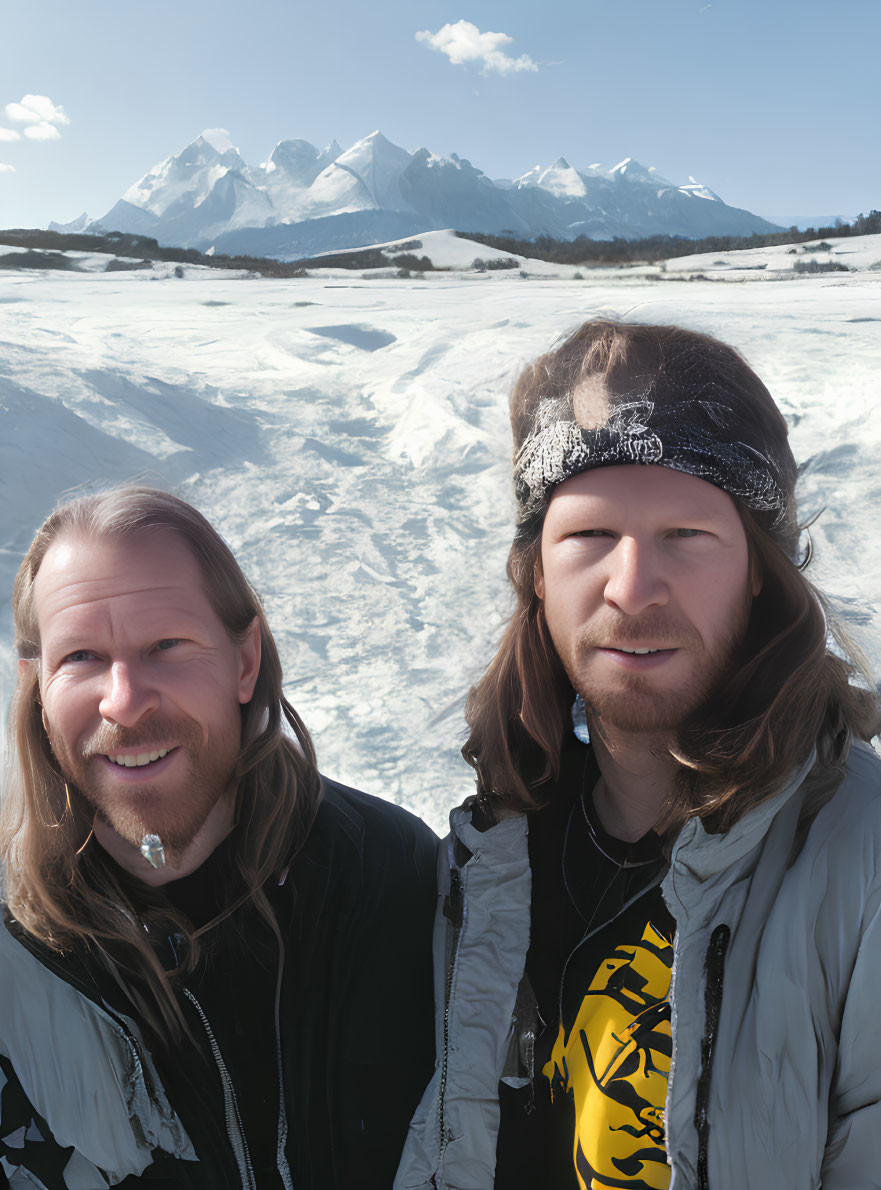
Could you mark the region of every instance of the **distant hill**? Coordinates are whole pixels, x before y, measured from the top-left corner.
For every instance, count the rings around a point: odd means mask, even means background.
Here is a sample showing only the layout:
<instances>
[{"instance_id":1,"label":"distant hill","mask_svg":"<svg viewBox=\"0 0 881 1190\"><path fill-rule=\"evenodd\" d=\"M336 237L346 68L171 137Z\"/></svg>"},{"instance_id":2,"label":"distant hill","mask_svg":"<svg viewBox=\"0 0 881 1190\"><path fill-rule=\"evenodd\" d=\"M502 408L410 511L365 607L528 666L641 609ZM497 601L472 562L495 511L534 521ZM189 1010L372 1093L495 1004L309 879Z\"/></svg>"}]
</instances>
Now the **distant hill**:
<instances>
[{"instance_id":1,"label":"distant hill","mask_svg":"<svg viewBox=\"0 0 881 1190\"><path fill-rule=\"evenodd\" d=\"M805 243L825 237L843 238L881 234L881 211L873 210L867 214L860 214L849 223L838 222L831 226L809 227L801 231L780 229L746 236L716 235L693 239L685 237L664 235L630 239L615 238L610 241L592 241L584 236L570 241L541 236L529 241L510 236L468 233L469 240L491 247L499 252L514 255L527 255L532 258L562 264L617 264L638 261L666 260L707 252L733 251Z\"/></svg>"},{"instance_id":2,"label":"distant hill","mask_svg":"<svg viewBox=\"0 0 881 1190\"><path fill-rule=\"evenodd\" d=\"M438 230L352 249L338 249L286 261L271 256L208 254L197 249L161 246L155 238L120 232L101 234L35 229L0 229L0 245L21 250L15 253L0 253L0 268L53 268L80 271L80 263L63 253L107 254L109 263L97 266L105 271L129 270L154 261L219 269L239 269L266 276L296 277L305 275L306 269L329 268L365 271L394 268L418 273L481 266L485 270L515 268L528 259L563 265L603 266L666 261L712 252L718 253L804 244L831 238L837 240L881 234L881 211L874 210L846 224L797 231L778 231L748 236L715 236L698 239L667 236L596 241L583 236L573 240L556 240L548 236L525 241L515 237ZM806 252L818 251L808 246Z\"/></svg>"}]
</instances>

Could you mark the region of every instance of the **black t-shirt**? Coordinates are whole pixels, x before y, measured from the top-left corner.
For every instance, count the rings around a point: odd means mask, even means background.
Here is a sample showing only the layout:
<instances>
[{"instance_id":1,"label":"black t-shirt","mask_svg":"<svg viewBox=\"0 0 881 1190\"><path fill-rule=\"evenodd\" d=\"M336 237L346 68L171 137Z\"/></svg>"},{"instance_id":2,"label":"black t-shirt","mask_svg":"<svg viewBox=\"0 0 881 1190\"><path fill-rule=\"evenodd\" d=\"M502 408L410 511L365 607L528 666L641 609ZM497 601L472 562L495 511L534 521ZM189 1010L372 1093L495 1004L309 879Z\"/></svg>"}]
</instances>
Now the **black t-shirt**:
<instances>
[{"instance_id":1,"label":"black t-shirt","mask_svg":"<svg viewBox=\"0 0 881 1190\"><path fill-rule=\"evenodd\" d=\"M563 748L560 779L549 792L545 807L529 815L529 849L532 871L531 942L525 967L537 1002L538 1020L532 1085L500 1084L501 1122L497 1153L496 1190L581 1190L602 1175L601 1185L647 1187L664 1186L663 1119L661 1111L669 1062L669 1007L667 1003L674 923L661 897L660 885L666 866L658 836L651 831L634 843L625 843L604 832L592 808L592 791L600 774L591 749L573 740Z\"/></svg>"}]
</instances>

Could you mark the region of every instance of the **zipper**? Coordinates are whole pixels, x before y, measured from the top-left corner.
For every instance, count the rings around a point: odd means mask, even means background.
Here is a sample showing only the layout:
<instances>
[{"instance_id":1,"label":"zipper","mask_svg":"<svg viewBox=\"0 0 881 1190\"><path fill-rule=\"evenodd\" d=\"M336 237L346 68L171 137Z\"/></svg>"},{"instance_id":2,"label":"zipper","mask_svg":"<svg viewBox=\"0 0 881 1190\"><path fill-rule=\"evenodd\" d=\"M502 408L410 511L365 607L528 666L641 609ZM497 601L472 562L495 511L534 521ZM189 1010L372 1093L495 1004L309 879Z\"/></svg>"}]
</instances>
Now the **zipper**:
<instances>
[{"instance_id":1,"label":"zipper","mask_svg":"<svg viewBox=\"0 0 881 1190\"><path fill-rule=\"evenodd\" d=\"M443 1053L439 1091L439 1131L440 1135L438 1169L442 1165L447 1141L444 1116L445 1092L448 1070L450 1005L454 970L458 947L464 922L464 896L463 881L458 868L451 868L451 881L448 905L445 909L454 931L454 938L446 973L444 1014L443 1021Z\"/></svg>"},{"instance_id":2,"label":"zipper","mask_svg":"<svg viewBox=\"0 0 881 1190\"><path fill-rule=\"evenodd\" d=\"M219 1071L223 1088L227 1131L239 1170L243 1190L256 1190L256 1181L232 1081L206 1015L193 993L185 986L184 993L196 1009L207 1035L213 1056ZM285 951L283 940L279 937L279 950L274 1009L279 1112L278 1116L276 1162L278 1172L285 1190L294 1190L293 1181L286 1155L288 1128L284 1087L280 1019L280 1003Z\"/></svg>"},{"instance_id":3,"label":"zipper","mask_svg":"<svg viewBox=\"0 0 881 1190\"><path fill-rule=\"evenodd\" d=\"M715 928L711 936L705 961L706 977L705 1000L705 1029L701 1044L701 1071L698 1079L694 1121L698 1136L698 1161L697 1166L698 1190L710 1190L708 1170L708 1145L710 1124L708 1114L711 1076L722 1003L725 958L730 939L730 928L724 923Z\"/></svg>"},{"instance_id":4,"label":"zipper","mask_svg":"<svg viewBox=\"0 0 881 1190\"><path fill-rule=\"evenodd\" d=\"M205 1031L220 1077L223 1091L225 1119L228 1137L235 1157L243 1190L257 1190L255 1177L232 1081L210 1024L200 1004L194 995L187 987L183 987L183 993L195 1008Z\"/></svg>"},{"instance_id":5,"label":"zipper","mask_svg":"<svg viewBox=\"0 0 881 1190\"><path fill-rule=\"evenodd\" d=\"M288 1131L283 1074L280 1017L280 1003L285 951L283 940L279 934L279 958L275 1000L275 1019L279 1114L278 1120L276 1164L285 1190L294 1190L292 1177L286 1156L286 1147Z\"/></svg>"}]
</instances>

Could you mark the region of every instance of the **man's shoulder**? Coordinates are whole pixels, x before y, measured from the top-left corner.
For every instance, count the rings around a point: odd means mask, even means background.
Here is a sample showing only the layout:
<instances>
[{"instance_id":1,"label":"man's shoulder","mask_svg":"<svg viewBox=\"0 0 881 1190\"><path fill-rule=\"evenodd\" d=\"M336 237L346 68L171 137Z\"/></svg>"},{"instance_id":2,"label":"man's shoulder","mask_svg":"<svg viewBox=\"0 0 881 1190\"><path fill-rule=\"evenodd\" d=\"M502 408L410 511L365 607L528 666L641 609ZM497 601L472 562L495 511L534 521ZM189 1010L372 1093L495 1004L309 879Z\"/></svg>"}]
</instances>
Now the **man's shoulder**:
<instances>
[{"instance_id":1,"label":"man's shoulder","mask_svg":"<svg viewBox=\"0 0 881 1190\"><path fill-rule=\"evenodd\" d=\"M4 978L12 978L12 972L31 969L33 962L33 956L29 954L24 941L25 932L12 915L5 903L0 902L0 989L2 989Z\"/></svg>"},{"instance_id":2,"label":"man's shoulder","mask_svg":"<svg viewBox=\"0 0 881 1190\"><path fill-rule=\"evenodd\" d=\"M383 838L393 844L398 843L407 846L416 843L436 848L439 841L433 830L418 816L405 808L387 800L349 787L322 775L321 779L322 795L318 815L349 835L352 840L372 840Z\"/></svg>"},{"instance_id":3,"label":"man's shoulder","mask_svg":"<svg viewBox=\"0 0 881 1190\"><path fill-rule=\"evenodd\" d=\"M861 813L881 827L881 758L869 744L862 741L855 741L850 749L845 766L844 776L833 800L839 812L845 809Z\"/></svg>"},{"instance_id":4,"label":"man's shoulder","mask_svg":"<svg viewBox=\"0 0 881 1190\"><path fill-rule=\"evenodd\" d=\"M27 1170L49 1171L58 1160L58 1180L50 1180L50 1186L66 1184L61 1170L75 1168L79 1185L103 1185L107 1175L114 1183L143 1172L156 1150L171 1157L194 1161L194 1149L159 1080L157 1070L136 1022L88 995L64 967L73 965L67 958L47 964L45 952L0 905L0 1078L3 1092L0 1098L0 1150L29 1186ZM89 1112L83 1112L83 1087L89 1087ZM9 1135L20 1133L14 1146Z\"/></svg>"},{"instance_id":5,"label":"man's shoulder","mask_svg":"<svg viewBox=\"0 0 881 1190\"><path fill-rule=\"evenodd\" d=\"M843 777L832 796L816 815L806 846L807 851L822 851L825 855L838 854L842 862L856 849L868 859L873 855L881 862L881 758L869 744L858 741L852 745L845 766Z\"/></svg>"},{"instance_id":6,"label":"man's shoulder","mask_svg":"<svg viewBox=\"0 0 881 1190\"><path fill-rule=\"evenodd\" d=\"M429 826L414 814L400 806L373 795L367 794L322 776L322 797L312 828L301 853L304 859L341 870L357 871L362 880L370 880L373 874L394 871L403 879L434 880L439 840Z\"/></svg>"},{"instance_id":7,"label":"man's shoulder","mask_svg":"<svg viewBox=\"0 0 881 1190\"><path fill-rule=\"evenodd\" d=\"M437 894L437 838L426 824L403 808L322 777L322 799L308 836L296 855L285 888L295 890L294 905L302 928L318 936L334 921L334 930L347 929L362 942L375 945L378 932L400 937L430 939Z\"/></svg>"}]
</instances>

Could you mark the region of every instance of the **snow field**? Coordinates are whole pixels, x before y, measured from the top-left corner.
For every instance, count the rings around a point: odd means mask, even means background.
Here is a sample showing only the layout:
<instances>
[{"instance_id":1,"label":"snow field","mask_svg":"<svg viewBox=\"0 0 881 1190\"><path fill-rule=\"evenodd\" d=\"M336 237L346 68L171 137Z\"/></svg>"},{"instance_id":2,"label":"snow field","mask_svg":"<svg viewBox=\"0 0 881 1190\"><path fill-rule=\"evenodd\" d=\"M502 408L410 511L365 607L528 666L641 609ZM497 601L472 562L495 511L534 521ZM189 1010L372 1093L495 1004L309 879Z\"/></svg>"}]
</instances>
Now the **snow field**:
<instances>
[{"instance_id":1,"label":"snow field","mask_svg":"<svg viewBox=\"0 0 881 1190\"><path fill-rule=\"evenodd\" d=\"M442 830L448 808L472 791L471 772L460 758L463 694L487 665L511 607L503 570L513 525L506 395L520 366L588 316L602 314L684 324L716 335L740 348L775 394L790 424L805 514L827 508L812 532L816 550L815 578L835 597L877 669L881 669L881 573L879 448L881 444L881 275L869 272L792 278L768 285L676 281L617 283L602 269L580 281L443 275L424 280L362 280L352 273L285 281L224 276L187 268L184 279L153 280L146 274L0 273L0 495L4 511L0 553L0 605L7 610L13 575L36 526L62 494L85 484L136 478L173 485L217 524L263 597L282 653L289 695L315 736L320 763L329 775L402 803ZM6 706L14 678L10 616L4 609L0 623L0 693Z\"/></svg>"}]
</instances>

